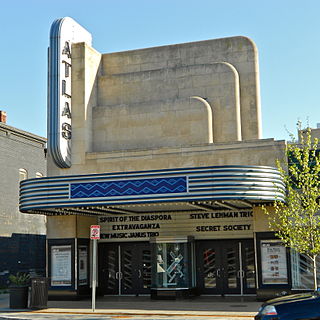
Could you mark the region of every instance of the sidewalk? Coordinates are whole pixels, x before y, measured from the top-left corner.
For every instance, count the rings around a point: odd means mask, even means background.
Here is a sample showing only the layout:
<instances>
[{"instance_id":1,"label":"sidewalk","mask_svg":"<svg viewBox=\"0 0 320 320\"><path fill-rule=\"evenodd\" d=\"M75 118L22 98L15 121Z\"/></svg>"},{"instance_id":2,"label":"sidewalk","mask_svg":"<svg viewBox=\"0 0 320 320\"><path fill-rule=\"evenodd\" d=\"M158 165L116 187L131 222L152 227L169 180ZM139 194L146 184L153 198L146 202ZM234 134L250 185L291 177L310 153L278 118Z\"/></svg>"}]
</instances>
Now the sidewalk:
<instances>
[{"instance_id":1,"label":"sidewalk","mask_svg":"<svg viewBox=\"0 0 320 320\"><path fill-rule=\"evenodd\" d=\"M32 310L24 310L20 315L23 318L12 318L13 315L19 315L16 311L8 308L9 304L8 295L0 295L0 318L6 316L12 319L38 319L37 315L58 315L61 319L70 318L75 318L75 316L81 316L90 315L90 319L96 319L110 317L110 319L119 318L146 318L151 319L167 317L173 318L196 319L219 319L252 319L257 312L261 303L256 301L254 297L205 297L201 296L194 299L176 300L152 300L148 297L122 296L123 297L108 296L97 299L95 313L92 313L90 300L72 301L48 301L48 308L36 311ZM29 314L34 317L25 317ZM91 317L94 315L98 317Z\"/></svg>"}]
</instances>

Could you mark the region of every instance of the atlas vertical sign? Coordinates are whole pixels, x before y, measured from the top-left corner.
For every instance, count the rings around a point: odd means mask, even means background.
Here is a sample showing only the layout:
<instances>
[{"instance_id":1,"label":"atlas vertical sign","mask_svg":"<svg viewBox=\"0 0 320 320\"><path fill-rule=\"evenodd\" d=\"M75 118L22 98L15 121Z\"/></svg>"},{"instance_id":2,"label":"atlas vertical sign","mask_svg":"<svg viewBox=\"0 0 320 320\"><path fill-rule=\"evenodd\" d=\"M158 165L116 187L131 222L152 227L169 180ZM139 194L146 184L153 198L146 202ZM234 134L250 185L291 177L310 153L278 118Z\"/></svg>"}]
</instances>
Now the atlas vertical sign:
<instances>
[{"instance_id":1,"label":"atlas vertical sign","mask_svg":"<svg viewBox=\"0 0 320 320\"><path fill-rule=\"evenodd\" d=\"M62 168L68 168L72 166L71 157L72 125L72 105L71 76L72 64L71 57L72 43L84 42L91 46L92 39L91 34L71 18L67 17L66 18L58 19L53 22L50 32L50 44L48 58L48 67L49 71L48 78L48 145L49 151L56 165Z\"/></svg>"}]
</instances>

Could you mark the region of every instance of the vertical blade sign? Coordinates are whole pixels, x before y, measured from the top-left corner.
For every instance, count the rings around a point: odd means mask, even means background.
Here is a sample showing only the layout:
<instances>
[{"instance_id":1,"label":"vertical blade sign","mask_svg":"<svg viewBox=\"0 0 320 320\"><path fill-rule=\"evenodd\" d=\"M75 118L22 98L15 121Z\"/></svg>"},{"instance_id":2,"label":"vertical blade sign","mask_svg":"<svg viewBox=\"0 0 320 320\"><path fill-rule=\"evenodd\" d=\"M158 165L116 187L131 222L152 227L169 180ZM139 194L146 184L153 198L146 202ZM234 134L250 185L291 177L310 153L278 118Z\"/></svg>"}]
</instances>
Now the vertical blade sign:
<instances>
[{"instance_id":1,"label":"vertical blade sign","mask_svg":"<svg viewBox=\"0 0 320 320\"><path fill-rule=\"evenodd\" d=\"M61 168L70 168L72 164L71 159L72 123L72 94L71 90L72 78L72 43L84 42L91 46L92 39L91 34L71 18L67 17L66 18L58 19L53 22L50 32L50 46L48 52L48 131L48 149L56 165Z\"/></svg>"}]
</instances>

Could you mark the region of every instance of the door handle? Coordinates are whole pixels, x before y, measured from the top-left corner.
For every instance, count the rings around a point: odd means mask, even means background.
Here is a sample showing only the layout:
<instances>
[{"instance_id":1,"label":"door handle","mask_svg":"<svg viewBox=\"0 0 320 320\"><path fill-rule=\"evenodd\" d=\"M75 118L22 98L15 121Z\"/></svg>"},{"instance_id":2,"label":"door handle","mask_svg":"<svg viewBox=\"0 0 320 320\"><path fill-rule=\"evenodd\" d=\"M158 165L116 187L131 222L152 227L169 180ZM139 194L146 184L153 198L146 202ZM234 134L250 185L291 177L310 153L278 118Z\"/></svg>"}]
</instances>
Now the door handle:
<instances>
[{"instance_id":1,"label":"door handle","mask_svg":"<svg viewBox=\"0 0 320 320\"><path fill-rule=\"evenodd\" d=\"M243 270L238 270L237 275L238 278L244 278L245 274Z\"/></svg>"},{"instance_id":2,"label":"door handle","mask_svg":"<svg viewBox=\"0 0 320 320\"><path fill-rule=\"evenodd\" d=\"M217 277L220 277L220 269L217 269L216 272Z\"/></svg>"},{"instance_id":3,"label":"door handle","mask_svg":"<svg viewBox=\"0 0 320 320\"><path fill-rule=\"evenodd\" d=\"M141 278L142 277L142 273L140 269L138 271L138 278Z\"/></svg>"},{"instance_id":4,"label":"door handle","mask_svg":"<svg viewBox=\"0 0 320 320\"><path fill-rule=\"evenodd\" d=\"M123 278L123 276L122 272L116 272L116 277L114 278L118 279L118 280Z\"/></svg>"}]
</instances>

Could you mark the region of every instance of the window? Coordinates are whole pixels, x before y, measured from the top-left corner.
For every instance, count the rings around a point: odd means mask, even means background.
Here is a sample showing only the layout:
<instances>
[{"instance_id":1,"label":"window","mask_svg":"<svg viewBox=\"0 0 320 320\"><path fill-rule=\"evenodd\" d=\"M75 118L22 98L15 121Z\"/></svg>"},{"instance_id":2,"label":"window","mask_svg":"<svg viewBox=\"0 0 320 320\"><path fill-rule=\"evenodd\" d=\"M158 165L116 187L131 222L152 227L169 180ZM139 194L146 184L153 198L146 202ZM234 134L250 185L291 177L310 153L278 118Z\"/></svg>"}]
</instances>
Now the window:
<instances>
[{"instance_id":1,"label":"window","mask_svg":"<svg viewBox=\"0 0 320 320\"><path fill-rule=\"evenodd\" d=\"M22 168L20 168L19 171L19 181L20 181L24 180L28 178L28 175L27 170L26 170Z\"/></svg>"},{"instance_id":2,"label":"window","mask_svg":"<svg viewBox=\"0 0 320 320\"><path fill-rule=\"evenodd\" d=\"M295 289L313 289L313 276L312 271L313 267L312 262L310 258L291 249L291 256L292 288ZM317 259L317 269L320 270L320 256ZM318 281L320 281L320 276L318 273Z\"/></svg>"},{"instance_id":3,"label":"window","mask_svg":"<svg viewBox=\"0 0 320 320\"><path fill-rule=\"evenodd\" d=\"M39 172L36 172L36 178L42 178L43 176L43 174Z\"/></svg>"}]
</instances>

